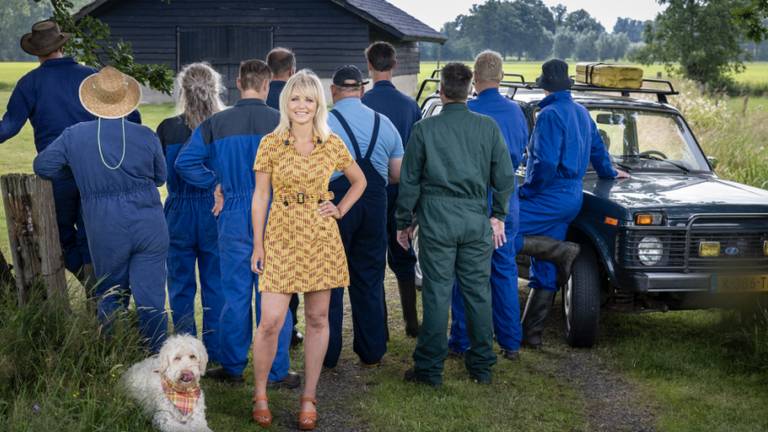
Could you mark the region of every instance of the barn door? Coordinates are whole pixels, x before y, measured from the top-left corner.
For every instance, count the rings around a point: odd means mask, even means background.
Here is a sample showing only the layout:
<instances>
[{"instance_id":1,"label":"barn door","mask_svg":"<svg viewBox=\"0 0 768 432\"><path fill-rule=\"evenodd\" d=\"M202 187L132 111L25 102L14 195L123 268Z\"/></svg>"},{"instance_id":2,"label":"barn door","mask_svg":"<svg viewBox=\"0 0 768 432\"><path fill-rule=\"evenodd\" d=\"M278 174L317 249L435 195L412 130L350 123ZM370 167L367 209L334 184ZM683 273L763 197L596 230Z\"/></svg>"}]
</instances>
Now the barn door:
<instances>
[{"instance_id":1,"label":"barn door","mask_svg":"<svg viewBox=\"0 0 768 432\"><path fill-rule=\"evenodd\" d=\"M223 26L207 26L191 28L177 28L177 71L187 64L200 61L207 61L222 75L227 91L224 100L230 105L234 103L240 98L236 85L240 61L248 59L264 59L273 46L273 29L269 27L256 27L237 25L227 25Z\"/></svg>"}]
</instances>

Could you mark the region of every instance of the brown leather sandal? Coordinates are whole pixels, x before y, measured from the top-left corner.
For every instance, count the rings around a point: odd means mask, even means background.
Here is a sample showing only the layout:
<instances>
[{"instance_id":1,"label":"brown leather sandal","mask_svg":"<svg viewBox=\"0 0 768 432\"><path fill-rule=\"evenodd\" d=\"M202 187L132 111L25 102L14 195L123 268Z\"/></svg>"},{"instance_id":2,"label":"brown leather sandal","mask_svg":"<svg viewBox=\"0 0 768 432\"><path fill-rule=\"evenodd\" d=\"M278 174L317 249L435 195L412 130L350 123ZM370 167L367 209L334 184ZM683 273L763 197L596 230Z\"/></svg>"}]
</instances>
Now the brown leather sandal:
<instances>
[{"instance_id":1,"label":"brown leather sandal","mask_svg":"<svg viewBox=\"0 0 768 432\"><path fill-rule=\"evenodd\" d=\"M306 431L310 431L315 429L317 425L317 410L313 411L300 411L298 417L298 426L299 430ZM310 402L316 407L317 403L316 399L312 397L302 396L299 403Z\"/></svg>"},{"instance_id":2,"label":"brown leather sandal","mask_svg":"<svg viewBox=\"0 0 768 432\"><path fill-rule=\"evenodd\" d=\"M263 409L256 409L256 403L262 401L268 402L268 398L267 395L260 395L253 398L252 420L263 428L267 428L271 426L273 417L269 408Z\"/></svg>"}]
</instances>

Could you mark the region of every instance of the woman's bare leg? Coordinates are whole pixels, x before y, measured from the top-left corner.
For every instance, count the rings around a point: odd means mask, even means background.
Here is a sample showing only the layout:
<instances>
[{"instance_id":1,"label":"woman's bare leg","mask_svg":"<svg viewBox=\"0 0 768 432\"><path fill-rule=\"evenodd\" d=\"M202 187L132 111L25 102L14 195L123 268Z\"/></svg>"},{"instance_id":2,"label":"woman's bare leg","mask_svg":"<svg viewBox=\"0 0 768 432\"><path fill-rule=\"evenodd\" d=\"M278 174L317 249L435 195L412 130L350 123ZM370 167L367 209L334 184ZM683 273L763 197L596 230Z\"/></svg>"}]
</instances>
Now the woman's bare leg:
<instances>
[{"instance_id":1,"label":"woman's bare leg","mask_svg":"<svg viewBox=\"0 0 768 432\"><path fill-rule=\"evenodd\" d=\"M304 293L305 307L306 334L304 342L305 356L305 385L303 396L316 397L317 385L328 346L329 336L328 314L330 301L330 290ZM309 402L302 402L302 411L315 411L314 405Z\"/></svg>"},{"instance_id":2,"label":"woman's bare leg","mask_svg":"<svg viewBox=\"0 0 768 432\"><path fill-rule=\"evenodd\" d=\"M263 292L261 296L261 317L259 325L255 334L252 348L254 368L254 396L266 395L268 375L276 354L279 334L284 323L291 296L290 294L271 293ZM258 401L256 408L267 408L267 401Z\"/></svg>"}]
</instances>

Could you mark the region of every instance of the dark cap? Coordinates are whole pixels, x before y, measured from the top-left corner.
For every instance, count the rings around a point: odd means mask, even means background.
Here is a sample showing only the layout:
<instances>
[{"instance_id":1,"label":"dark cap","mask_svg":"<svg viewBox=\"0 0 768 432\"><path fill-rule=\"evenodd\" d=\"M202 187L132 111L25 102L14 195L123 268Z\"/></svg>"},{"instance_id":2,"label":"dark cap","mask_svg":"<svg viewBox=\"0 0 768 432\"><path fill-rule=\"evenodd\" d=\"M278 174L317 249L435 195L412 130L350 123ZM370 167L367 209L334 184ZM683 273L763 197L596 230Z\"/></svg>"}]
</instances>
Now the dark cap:
<instances>
[{"instance_id":1,"label":"dark cap","mask_svg":"<svg viewBox=\"0 0 768 432\"><path fill-rule=\"evenodd\" d=\"M340 87L355 87L368 84L368 81L363 80L362 72L354 65L346 65L339 68L334 72L332 80L333 84Z\"/></svg>"},{"instance_id":2,"label":"dark cap","mask_svg":"<svg viewBox=\"0 0 768 432\"><path fill-rule=\"evenodd\" d=\"M568 65L565 61L558 59L553 59L546 62L542 65L542 74L537 78L536 83L538 87L550 92L555 92L570 89L574 82L568 75Z\"/></svg>"}]
</instances>

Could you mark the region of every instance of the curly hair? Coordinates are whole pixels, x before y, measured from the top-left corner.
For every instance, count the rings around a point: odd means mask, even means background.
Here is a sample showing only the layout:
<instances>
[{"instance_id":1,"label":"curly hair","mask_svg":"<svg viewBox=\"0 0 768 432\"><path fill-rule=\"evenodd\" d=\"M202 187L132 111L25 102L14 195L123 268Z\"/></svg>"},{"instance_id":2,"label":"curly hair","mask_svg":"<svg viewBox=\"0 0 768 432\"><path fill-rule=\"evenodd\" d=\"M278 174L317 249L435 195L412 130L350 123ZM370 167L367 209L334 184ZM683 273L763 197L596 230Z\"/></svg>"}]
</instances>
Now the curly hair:
<instances>
[{"instance_id":1,"label":"curly hair","mask_svg":"<svg viewBox=\"0 0 768 432\"><path fill-rule=\"evenodd\" d=\"M199 124L212 115L224 109L225 105L221 99L223 88L221 75L217 72L206 62L189 64L180 71L177 77L177 87L179 91L177 106L177 112L184 117L185 122L191 129L195 129Z\"/></svg>"}]
</instances>

